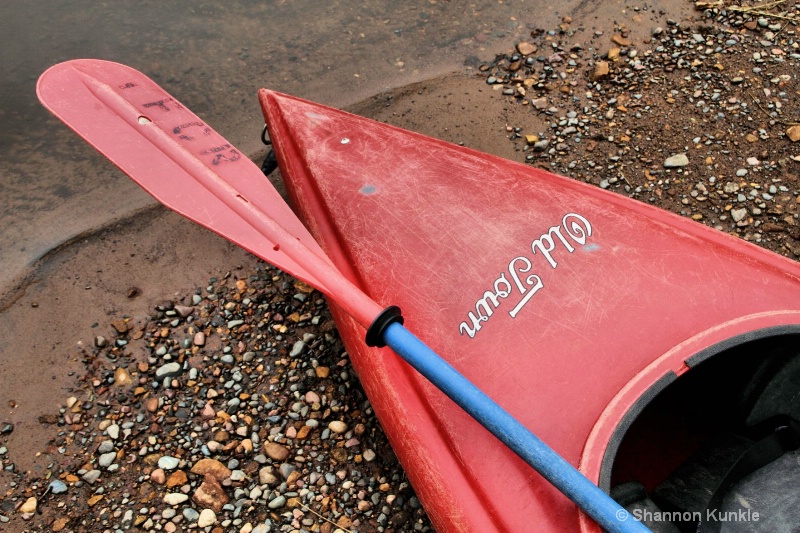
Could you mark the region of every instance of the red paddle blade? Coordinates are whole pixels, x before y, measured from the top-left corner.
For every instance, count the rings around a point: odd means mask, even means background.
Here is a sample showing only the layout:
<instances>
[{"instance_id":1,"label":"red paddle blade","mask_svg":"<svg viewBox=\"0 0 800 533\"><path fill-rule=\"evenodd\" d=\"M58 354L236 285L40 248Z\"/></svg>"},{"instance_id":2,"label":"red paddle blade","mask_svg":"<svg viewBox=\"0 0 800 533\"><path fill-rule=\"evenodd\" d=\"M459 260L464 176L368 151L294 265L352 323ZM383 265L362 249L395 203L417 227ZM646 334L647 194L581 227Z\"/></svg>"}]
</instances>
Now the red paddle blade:
<instances>
[{"instance_id":1,"label":"red paddle blade","mask_svg":"<svg viewBox=\"0 0 800 533\"><path fill-rule=\"evenodd\" d=\"M316 242L256 165L204 122L142 73L121 64L98 60L73 60L53 66L40 77L36 91L43 105L164 205L195 222L217 233L290 274L330 295L322 267L309 271L308 265L327 266L330 271L339 274ZM285 251L292 249L291 258Z\"/></svg>"}]
</instances>

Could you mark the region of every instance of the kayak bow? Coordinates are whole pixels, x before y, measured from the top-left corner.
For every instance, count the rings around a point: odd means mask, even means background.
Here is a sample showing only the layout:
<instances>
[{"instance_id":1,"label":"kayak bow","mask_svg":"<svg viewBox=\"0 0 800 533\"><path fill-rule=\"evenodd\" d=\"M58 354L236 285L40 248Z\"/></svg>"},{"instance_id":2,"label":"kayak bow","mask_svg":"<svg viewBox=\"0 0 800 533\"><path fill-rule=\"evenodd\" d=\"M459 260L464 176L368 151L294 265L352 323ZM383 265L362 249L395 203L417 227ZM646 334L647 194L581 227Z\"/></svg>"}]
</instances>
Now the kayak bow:
<instances>
[{"instance_id":1,"label":"kayak bow","mask_svg":"<svg viewBox=\"0 0 800 533\"><path fill-rule=\"evenodd\" d=\"M607 530L617 532L649 531L617 503L403 327L398 315L379 306L337 270L256 166L204 122L143 74L126 66L99 60L74 60L54 66L42 75L36 88L41 102L53 113L166 206L217 233L324 292L376 338L381 339ZM376 321L380 314L388 320Z\"/></svg>"}]
</instances>

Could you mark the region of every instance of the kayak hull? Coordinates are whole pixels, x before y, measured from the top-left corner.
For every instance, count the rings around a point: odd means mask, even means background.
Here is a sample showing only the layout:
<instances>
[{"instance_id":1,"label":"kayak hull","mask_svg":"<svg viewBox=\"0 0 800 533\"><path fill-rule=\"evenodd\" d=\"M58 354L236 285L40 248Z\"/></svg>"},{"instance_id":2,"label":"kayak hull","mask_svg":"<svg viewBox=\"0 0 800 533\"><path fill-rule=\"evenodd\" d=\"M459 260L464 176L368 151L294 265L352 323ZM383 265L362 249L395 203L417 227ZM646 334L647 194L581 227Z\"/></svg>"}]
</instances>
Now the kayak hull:
<instances>
[{"instance_id":1,"label":"kayak hull","mask_svg":"<svg viewBox=\"0 0 800 533\"><path fill-rule=\"evenodd\" d=\"M627 198L533 168L264 89L259 95L283 178L296 211L338 269L382 306L397 305L403 310L407 328L587 476L607 490L617 449L636 413L660 391L712 354L723 358L728 347L761 336L794 334L800 331L800 269L796 263L712 229ZM387 436L438 531L599 531L598 527L529 467L388 349L365 347L364 329L333 304L332 310L354 366Z\"/></svg>"}]
</instances>

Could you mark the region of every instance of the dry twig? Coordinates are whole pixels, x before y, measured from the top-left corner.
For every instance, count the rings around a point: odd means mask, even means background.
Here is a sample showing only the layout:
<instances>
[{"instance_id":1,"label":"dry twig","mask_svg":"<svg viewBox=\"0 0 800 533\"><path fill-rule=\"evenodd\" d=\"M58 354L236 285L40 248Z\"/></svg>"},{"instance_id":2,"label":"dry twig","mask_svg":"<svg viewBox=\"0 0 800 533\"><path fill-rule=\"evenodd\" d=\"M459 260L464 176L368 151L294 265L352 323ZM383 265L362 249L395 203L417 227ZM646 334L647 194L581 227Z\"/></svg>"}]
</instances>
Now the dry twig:
<instances>
[{"instance_id":1,"label":"dry twig","mask_svg":"<svg viewBox=\"0 0 800 533\"><path fill-rule=\"evenodd\" d=\"M800 22L800 17L794 15L790 15L785 12L781 13L776 13L769 11L785 2L788 0L773 0L775 1L749 6L730 6L726 8L729 11L758 16L774 18L785 20L795 23Z\"/></svg>"}]
</instances>

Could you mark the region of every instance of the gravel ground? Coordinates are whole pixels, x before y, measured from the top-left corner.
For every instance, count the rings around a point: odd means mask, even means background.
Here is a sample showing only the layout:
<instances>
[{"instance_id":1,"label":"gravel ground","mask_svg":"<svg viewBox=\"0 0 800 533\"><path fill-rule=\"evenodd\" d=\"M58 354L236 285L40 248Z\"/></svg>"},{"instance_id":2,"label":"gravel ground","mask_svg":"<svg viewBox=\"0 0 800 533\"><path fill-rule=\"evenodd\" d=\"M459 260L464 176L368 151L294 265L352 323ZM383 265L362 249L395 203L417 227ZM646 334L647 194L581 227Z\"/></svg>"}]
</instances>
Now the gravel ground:
<instances>
[{"instance_id":1,"label":"gravel ground","mask_svg":"<svg viewBox=\"0 0 800 533\"><path fill-rule=\"evenodd\" d=\"M156 303L148 317L113 320L108 338L87 333L80 353L84 371L59 410L38 420L53 430L46 454L57 458L43 476L17 471L6 443L15 426L0 423L0 459L5 474L15 477L8 491L0 496L0 522L15 531L241 531L426 531L432 528L393 454L352 371L323 299L309 287L267 266L254 272L223 275L192 292ZM782 2L759 14L721 1L699 4L694 20L669 21L669 15L634 7L639 24L652 25L649 38L634 41L628 28L588 29L568 18L555 30L533 30L530 39L479 68L473 83L490 85L486 98L502 98L517 111L503 133L516 150L519 160L648 202L746 239L792 258L799 258L800 134L798 3Z\"/></svg>"},{"instance_id":2,"label":"gravel ground","mask_svg":"<svg viewBox=\"0 0 800 533\"><path fill-rule=\"evenodd\" d=\"M478 69L491 87L506 98L532 110L525 123L508 124L507 133L528 163L644 201L738 236L795 259L800 257L800 229L797 212L800 199L800 85L800 42L797 31L800 6L793 2L773 3L772 9L753 11L739 6L722 8L723 2L697 2L697 15L693 21L666 20L665 26L653 26L650 38L638 43L629 38L629 29L621 24L609 32L596 29L587 42L573 42L573 32L585 29L567 19L554 31L532 31L532 39ZM658 21L658 17L643 8L640 17Z\"/></svg>"},{"instance_id":3,"label":"gravel ground","mask_svg":"<svg viewBox=\"0 0 800 533\"><path fill-rule=\"evenodd\" d=\"M54 438L47 452L64 458L52 466L47 479L31 480L20 475L19 493L2 501L3 511L30 520L30 530L75 531L111 531L131 529L174 531L212 527L214 531L329 531L429 530L428 522L371 411L370 405L355 379L324 300L312 288L268 266L242 279L229 275L175 301L160 302L145 321L123 319L112 322L114 338L96 337L81 353L86 372L59 412L39 421L54 426ZM4 461L3 466L13 471L13 464Z\"/></svg>"}]
</instances>

